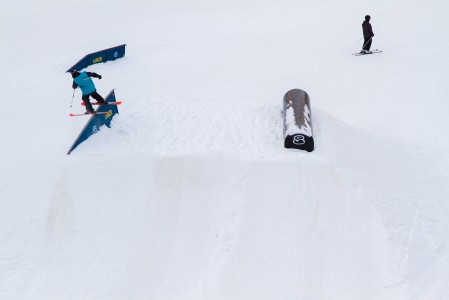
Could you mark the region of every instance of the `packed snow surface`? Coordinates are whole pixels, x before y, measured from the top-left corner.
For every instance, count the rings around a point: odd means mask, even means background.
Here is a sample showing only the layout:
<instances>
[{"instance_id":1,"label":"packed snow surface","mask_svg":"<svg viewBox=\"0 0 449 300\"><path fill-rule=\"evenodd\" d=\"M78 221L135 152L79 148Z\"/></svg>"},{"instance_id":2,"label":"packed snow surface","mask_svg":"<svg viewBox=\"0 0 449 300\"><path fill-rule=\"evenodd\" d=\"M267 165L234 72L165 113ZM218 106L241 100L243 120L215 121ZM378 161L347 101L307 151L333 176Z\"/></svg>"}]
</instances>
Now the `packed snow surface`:
<instances>
[{"instance_id":1,"label":"packed snow surface","mask_svg":"<svg viewBox=\"0 0 449 300\"><path fill-rule=\"evenodd\" d=\"M0 100L0 300L238 299L415 300L449 299L449 15L448 0L311 0L220 0L212 1L200 0L70 0L19 0L0 3L1 48ZM123 101L110 129L103 128L68 156L66 152L86 122L87 117L70 118L67 114L83 112L79 89L72 100L71 76L64 72L87 53L127 43L125 58L87 68L104 76L94 84L104 97L115 87L117 99ZM282 99L286 92L297 87L310 95L315 151L310 153L283 149ZM375 33L372 49L382 49L384 53L357 57L350 54L360 51L362 40L361 22L368 13Z\"/></svg>"}]
</instances>

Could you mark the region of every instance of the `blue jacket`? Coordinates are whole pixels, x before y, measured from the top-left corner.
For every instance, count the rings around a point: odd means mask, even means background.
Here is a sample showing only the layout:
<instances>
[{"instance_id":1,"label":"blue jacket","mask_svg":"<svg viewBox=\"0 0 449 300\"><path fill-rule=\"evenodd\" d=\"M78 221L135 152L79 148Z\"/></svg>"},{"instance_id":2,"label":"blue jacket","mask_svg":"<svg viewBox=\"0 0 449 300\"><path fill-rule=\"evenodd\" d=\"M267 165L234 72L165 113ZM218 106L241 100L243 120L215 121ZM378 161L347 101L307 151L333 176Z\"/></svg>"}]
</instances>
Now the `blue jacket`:
<instances>
[{"instance_id":1,"label":"blue jacket","mask_svg":"<svg viewBox=\"0 0 449 300\"><path fill-rule=\"evenodd\" d=\"M95 77L99 76L97 74L89 72L81 72L78 76L73 79L73 87L75 88L79 86L81 88L82 92L83 95L87 95L92 93L97 90L96 89L96 88L91 78L90 79L91 76Z\"/></svg>"}]
</instances>

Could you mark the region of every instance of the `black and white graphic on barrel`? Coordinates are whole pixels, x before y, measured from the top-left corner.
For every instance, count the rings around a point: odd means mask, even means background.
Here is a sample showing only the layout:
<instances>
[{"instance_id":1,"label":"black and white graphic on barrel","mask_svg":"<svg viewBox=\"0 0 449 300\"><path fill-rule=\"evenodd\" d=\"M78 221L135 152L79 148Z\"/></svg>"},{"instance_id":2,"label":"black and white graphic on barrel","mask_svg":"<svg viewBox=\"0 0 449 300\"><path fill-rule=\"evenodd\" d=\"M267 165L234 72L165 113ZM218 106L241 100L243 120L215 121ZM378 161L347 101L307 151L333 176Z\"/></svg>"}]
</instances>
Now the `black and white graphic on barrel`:
<instances>
[{"instance_id":1,"label":"black and white graphic on barrel","mask_svg":"<svg viewBox=\"0 0 449 300\"><path fill-rule=\"evenodd\" d=\"M314 150L310 104L310 99L308 95L305 91L299 89L295 89L286 93L283 100L283 104L284 108L283 112L284 122L284 136L285 140L284 144L285 148L293 148L303 150L310 152Z\"/></svg>"},{"instance_id":2,"label":"black and white graphic on barrel","mask_svg":"<svg viewBox=\"0 0 449 300\"><path fill-rule=\"evenodd\" d=\"M298 145L304 145L305 143L305 136L301 134L298 134L293 136L293 144Z\"/></svg>"}]
</instances>

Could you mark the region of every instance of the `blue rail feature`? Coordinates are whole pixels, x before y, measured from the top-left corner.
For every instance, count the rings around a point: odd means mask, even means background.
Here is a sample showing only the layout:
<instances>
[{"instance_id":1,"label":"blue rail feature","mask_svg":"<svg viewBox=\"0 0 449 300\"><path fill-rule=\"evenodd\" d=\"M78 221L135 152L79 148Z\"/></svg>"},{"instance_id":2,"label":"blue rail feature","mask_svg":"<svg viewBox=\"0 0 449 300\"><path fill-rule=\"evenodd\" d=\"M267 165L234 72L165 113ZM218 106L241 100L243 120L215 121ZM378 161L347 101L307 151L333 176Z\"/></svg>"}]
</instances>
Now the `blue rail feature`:
<instances>
[{"instance_id":1,"label":"blue rail feature","mask_svg":"<svg viewBox=\"0 0 449 300\"><path fill-rule=\"evenodd\" d=\"M91 115L89 120L73 144L70 148L67 153L68 155L78 146L83 142L96 133L100 131L100 127L104 125L110 128L111 126L111 122L114 116L119 113L117 105L109 104L111 105L106 104L98 107L96 112L101 112L103 114ZM113 89L106 98L106 102L116 102L115 93Z\"/></svg>"},{"instance_id":2,"label":"blue rail feature","mask_svg":"<svg viewBox=\"0 0 449 300\"><path fill-rule=\"evenodd\" d=\"M88 54L74 65L65 72L70 72L74 70L78 70L79 71L91 65L99 63L104 63L108 61L112 61L125 56L125 50L126 44L117 46L92 53Z\"/></svg>"}]
</instances>

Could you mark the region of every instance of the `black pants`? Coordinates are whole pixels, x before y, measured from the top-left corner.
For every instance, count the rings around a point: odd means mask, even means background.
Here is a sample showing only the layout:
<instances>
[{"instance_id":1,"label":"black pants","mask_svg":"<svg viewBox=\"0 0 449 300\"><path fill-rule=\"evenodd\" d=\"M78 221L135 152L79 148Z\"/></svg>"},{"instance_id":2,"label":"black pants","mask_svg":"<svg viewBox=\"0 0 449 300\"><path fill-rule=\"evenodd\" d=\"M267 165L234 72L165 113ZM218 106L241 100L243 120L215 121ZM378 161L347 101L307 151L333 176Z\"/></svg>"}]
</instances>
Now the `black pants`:
<instances>
[{"instance_id":1,"label":"black pants","mask_svg":"<svg viewBox=\"0 0 449 300\"><path fill-rule=\"evenodd\" d=\"M369 52L372 42L372 37L365 37L364 39L363 50L368 50Z\"/></svg>"},{"instance_id":2,"label":"black pants","mask_svg":"<svg viewBox=\"0 0 449 300\"><path fill-rule=\"evenodd\" d=\"M90 101L89 97L91 96L100 103L104 103L105 101L101 95L100 95L95 91L90 94L83 95L82 98L83 101L88 112L94 112L94 110Z\"/></svg>"}]
</instances>

